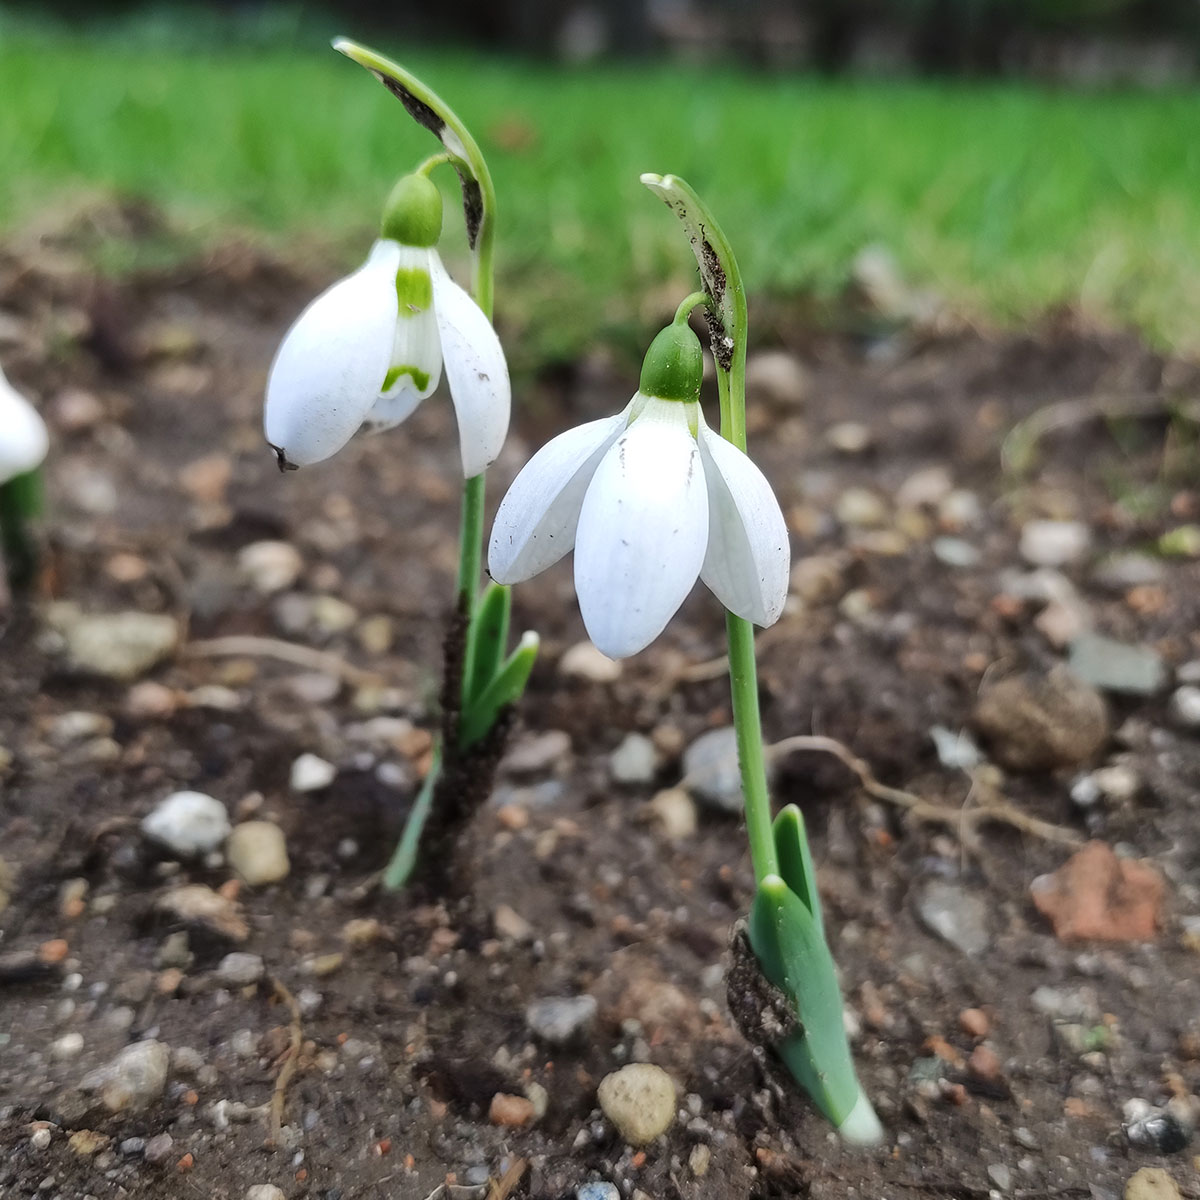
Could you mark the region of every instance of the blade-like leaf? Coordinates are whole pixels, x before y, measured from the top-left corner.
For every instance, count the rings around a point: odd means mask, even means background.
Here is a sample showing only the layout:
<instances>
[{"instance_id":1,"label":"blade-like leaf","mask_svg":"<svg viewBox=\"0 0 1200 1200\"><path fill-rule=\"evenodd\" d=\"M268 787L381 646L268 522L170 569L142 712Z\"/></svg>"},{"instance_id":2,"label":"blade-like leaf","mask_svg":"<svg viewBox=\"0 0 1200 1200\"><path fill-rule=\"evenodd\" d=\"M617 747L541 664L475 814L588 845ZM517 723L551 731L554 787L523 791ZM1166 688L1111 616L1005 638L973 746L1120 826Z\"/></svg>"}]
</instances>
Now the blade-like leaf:
<instances>
[{"instance_id":1,"label":"blade-like leaf","mask_svg":"<svg viewBox=\"0 0 1200 1200\"><path fill-rule=\"evenodd\" d=\"M466 654L464 696L468 707L474 702L497 674L507 645L511 608L511 589L492 582L486 589L471 623Z\"/></svg>"},{"instance_id":2,"label":"blade-like leaf","mask_svg":"<svg viewBox=\"0 0 1200 1200\"><path fill-rule=\"evenodd\" d=\"M459 746L465 751L485 736L492 727L502 709L518 700L523 693L537 656L539 642L536 634L527 632L511 655L507 658L480 695L463 712L459 729Z\"/></svg>"},{"instance_id":3,"label":"blade-like leaf","mask_svg":"<svg viewBox=\"0 0 1200 1200\"><path fill-rule=\"evenodd\" d=\"M430 814L434 793L441 773L442 747L440 741L435 745L432 763L411 808L400 840L382 878L382 886L387 890L399 890L407 883L416 865L421 834Z\"/></svg>"},{"instance_id":4,"label":"blade-like leaf","mask_svg":"<svg viewBox=\"0 0 1200 1200\"><path fill-rule=\"evenodd\" d=\"M782 809L774 821L773 827L780 872L788 887L807 905L823 937L823 923L815 870L807 837L803 816L797 805L791 804Z\"/></svg>"},{"instance_id":5,"label":"blade-like leaf","mask_svg":"<svg viewBox=\"0 0 1200 1200\"><path fill-rule=\"evenodd\" d=\"M491 318L490 282L480 270L481 257L490 257L490 246L494 236L495 194L489 170L477 144L458 116L433 90L401 66L372 50L344 37L333 40L333 48L367 69L402 103L411 117L438 138L459 175L468 243L474 255L475 275L473 293L478 304Z\"/></svg>"},{"instance_id":6,"label":"blade-like leaf","mask_svg":"<svg viewBox=\"0 0 1200 1200\"><path fill-rule=\"evenodd\" d=\"M834 963L819 924L805 904L779 876L768 876L759 884L748 924L749 941L768 979L793 998L802 1029L790 1035L776 1048L796 1079L835 1126L841 1126L858 1101L859 1089L843 1025L843 1006Z\"/></svg>"}]
</instances>

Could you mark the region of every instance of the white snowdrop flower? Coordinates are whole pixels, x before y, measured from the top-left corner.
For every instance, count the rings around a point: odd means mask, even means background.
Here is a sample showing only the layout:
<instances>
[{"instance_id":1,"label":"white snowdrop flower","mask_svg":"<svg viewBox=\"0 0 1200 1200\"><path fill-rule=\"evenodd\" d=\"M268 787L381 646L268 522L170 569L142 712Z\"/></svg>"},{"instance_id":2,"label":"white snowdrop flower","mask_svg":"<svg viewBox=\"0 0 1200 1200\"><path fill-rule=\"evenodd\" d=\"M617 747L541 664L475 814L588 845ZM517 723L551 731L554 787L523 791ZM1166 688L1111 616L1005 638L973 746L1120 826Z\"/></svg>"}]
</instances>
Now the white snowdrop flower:
<instances>
[{"instance_id":1,"label":"white snowdrop flower","mask_svg":"<svg viewBox=\"0 0 1200 1200\"><path fill-rule=\"evenodd\" d=\"M514 584L534 576L574 549L575 584L585 625L595 646L613 659L634 654L655 640L700 577L731 612L765 627L775 622L782 611L788 584L790 554L785 520L768 482L749 457L706 425L699 403L702 352L695 336L682 320L659 333L647 354L638 391L622 414L578 426L547 443L523 468L499 507L489 547L489 572L499 583Z\"/></svg>"},{"instance_id":2,"label":"white snowdrop flower","mask_svg":"<svg viewBox=\"0 0 1200 1200\"><path fill-rule=\"evenodd\" d=\"M511 400L509 377L503 352L491 322L466 291L450 279L435 248L442 226L442 201L436 186L423 175L408 175L397 184L385 211L382 232L363 266L322 293L303 312L286 335L274 359L267 382L264 429L282 470L320 462L342 448L360 427L379 430L399 424L435 390L444 369L457 419L464 477L479 475L498 456L507 432Z\"/></svg>"},{"instance_id":3,"label":"white snowdrop flower","mask_svg":"<svg viewBox=\"0 0 1200 1200\"><path fill-rule=\"evenodd\" d=\"M49 442L47 429L41 417L33 407L9 382L0 368L0 484L33 470L41 464L47 454Z\"/></svg>"}]
</instances>

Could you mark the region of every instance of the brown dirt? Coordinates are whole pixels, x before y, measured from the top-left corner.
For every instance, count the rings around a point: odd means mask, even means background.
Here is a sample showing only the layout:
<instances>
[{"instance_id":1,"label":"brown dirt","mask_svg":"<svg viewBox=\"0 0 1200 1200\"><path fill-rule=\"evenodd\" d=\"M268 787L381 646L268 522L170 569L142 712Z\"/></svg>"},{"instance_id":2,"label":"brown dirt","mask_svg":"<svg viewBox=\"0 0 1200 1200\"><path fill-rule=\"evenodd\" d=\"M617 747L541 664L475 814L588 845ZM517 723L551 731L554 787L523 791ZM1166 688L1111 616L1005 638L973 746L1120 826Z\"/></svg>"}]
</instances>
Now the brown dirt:
<instances>
[{"instance_id":1,"label":"brown dirt","mask_svg":"<svg viewBox=\"0 0 1200 1200\"><path fill-rule=\"evenodd\" d=\"M559 656L583 637L566 564L516 592L515 628L538 627L545 641L516 739L564 729L572 752L526 781L507 775L457 851L473 886L463 897L385 896L363 886L386 860L428 746L417 731L372 745L347 728L384 712L430 729L439 638L454 572L457 456L449 407L439 395L398 432L356 442L328 465L281 477L260 438L259 409L266 368L283 328L316 286L280 265L238 250L190 269L99 286L59 247L37 257L0 256L0 310L12 316L4 364L55 421L46 592L98 611L128 608L177 614L191 639L250 633L317 645L381 675L390 691L343 686L321 701L293 686L299 669L261 658L175 658L149 675L171 692L160 718L130 712L130 687L70 672L34 611L13 611L0 642L0 743L14 758L0 785L0 855L15 873L0 939L5 956L65 938L67 960L38 977L0 982L0 1196L236 1198L269 1182L292 1198L427 1197L444 1181L529 1160L515 1195L560 1198L591 1177L656 1197L982 1197L1008 1169L1015 1197L1117 1197L1137 1166L1166 1165L1189 1196L1200 1194L1190 1157L1132 1146L1121 1125L1124 1102L1190 1096L1200 1085L1200 998L1195 941L1181 921L1197 909L1199 744L1167 721L1165 697L1111 699L1112 737L1097 764L1118 755L1142 780L1134 796L1081 811L1068 798L1071 769L991 778L1021 810L1153 859L1169 883L1167 925L1153 944L1062 945L1030 901L1031 880L1062 865L1070 848L988 824L976 849L861 793L848 770L827 756L795 753L782 761L775 799L802 804L812 829L834 952L859 1026L855 1058L889 1132L884 1149L850 1154L789 1088L778 1089L731 1027L718 970L732 922L748 908L752 874L736 818L702 809L698 834L671 845L644 818L654 787L613 785L606 758L628 730L657 733L663 787L679 780L679 747L730 717L724 679L679 677L721 653L721 613L697 590L665 636L609 685L562 677ZM962 728L984 678L1019 669L1044 671L1061 656L1033 624L1039 606L1004 595L1000 572L1018 566L1017 533L1027 516L1078 516L1094 534L1088 557L1066 568L1105 633L1156 648L1172 667L1199 656L1200 569L1192 558L1167 559L1152 586L1106 590L1092 569L1108 552L1141 547L1200 512L1189 424L1158 405L1137 418L1089 419L1049 438L1027 478L1001 471L1000 442L1018 420L1065 397L1195 396L1197 371L1060 315L1031 333L903 332L868 339L806 331L778 310L771 321L812 374L807 402L757 409L752 441L790 516L797 555L819 556L828 582L762 638L762 696L768 738L816 731L847 743L884 782L954 808L979 799L966 776L938 764L929 727ZM193 787L285 827L292 872L278 887L240 890L252 952L303 1002L301 1054L285 1095L283 1145L269 1147L266 1114L286 1048L290 1013L267 986L225 990L212 975L229 942L191 933L191 962L173 979L155 956L175 927L153 904L175 882L228 883L228 867L166 861L144 843L136 823L168 791ZM147 1036L200 1052L204 1070L172 1068L164 1096L144 1113L104 1116L71 1108L68 1089L131 1040ZM582 369L522 386L514 435L489 487L492 504L529 450L554 431L622 405L632 382ZM673 1073L685 1112L661 1141L634 1155L596 1112L596 1084L608 1070L645 1055ZM940 465L981 500L981 518L959 534L981 553L973 567L947 567L932 554L936 517L898 519L891 498L914 471ZM984 902L990 944L971 959L924 928L915 901L931 879ZM599 1023L580 1044L547 1048L524 1025L530 999L587 992L600 1000ZM262 597L237 571L238 549L264 538L288 539L303 554L304 572L287 597ZM546 1116L523 1131L488 1123L492 1095L546 1087ZM882 531L851 531L830 514L849 486L873 488L885 501ZM307 750L339 764L335 784L314 795L289 792L289 764ZM1079 1000L1087 1046L1073 1046L1032 994L1044 987ZM335 596L358 614L345 632L322 631L294 597ZM871 428L875 449L841 456L824 441L826 427L851 419ZM64 743L54 720L73 710L110 716L112 733ZM977 1055L958 1018L969 1007L989 1014L992 1057ZM98 397L103 416L69 432L69 389ZM359 619L389 617L392 648L364 651ZM119 1144L165 1132L174 1145L159 1165ZM493 922L507 904L531 925L528 939L497 937ZM342 929L356 917L381 923L371 944L348 950ZM62 1062L50 1048L69 1031L83 1034L83 1052ZM67 1140L79 1128L113 1139L94 1154ZM688 1158L698 1143L711 1148L709 1171L697 1179ZM346 958L330 975L313 975L315 960L338 951ZM198 706L205 685L224 686L220 708ZM31 1141L37 1122L51 1122L48 1148Z\"/></svg>"}]
</instances>

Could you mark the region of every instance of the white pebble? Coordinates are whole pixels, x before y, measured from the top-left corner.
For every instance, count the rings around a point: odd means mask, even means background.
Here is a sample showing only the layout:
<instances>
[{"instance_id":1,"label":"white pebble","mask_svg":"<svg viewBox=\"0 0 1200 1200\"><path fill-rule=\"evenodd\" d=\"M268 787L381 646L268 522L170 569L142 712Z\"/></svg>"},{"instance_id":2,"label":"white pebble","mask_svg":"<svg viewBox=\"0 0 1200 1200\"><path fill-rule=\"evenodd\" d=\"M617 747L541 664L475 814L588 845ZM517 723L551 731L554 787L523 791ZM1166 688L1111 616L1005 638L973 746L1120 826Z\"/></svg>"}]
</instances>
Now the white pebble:
<instances>
[{"instance_id":1,"label":"white pebble","mask_svg":"<svg viewBox=\"0 0 1200 1200\"><path fill-rule=\"evenodd\" d=\"M334 765L314 754L306 753L298 757L291 766L290 779L290 786L293 791L302 793L320 790L329 786L336 776L336 769Z\"/></svg>"},{"instance_id":2,"label":"white pebble","mask_svg":"<svg viewBox=\"0 0 1200 1200\"><path fill-rule=\"evenodd\" d=\"M158 804L144 819L141 827L146 836L181 856L199 856L217 849L230 833L230 821L224 804L210 795L194 791L180 791L170 795Z\"/></svg>"}]
</instances>

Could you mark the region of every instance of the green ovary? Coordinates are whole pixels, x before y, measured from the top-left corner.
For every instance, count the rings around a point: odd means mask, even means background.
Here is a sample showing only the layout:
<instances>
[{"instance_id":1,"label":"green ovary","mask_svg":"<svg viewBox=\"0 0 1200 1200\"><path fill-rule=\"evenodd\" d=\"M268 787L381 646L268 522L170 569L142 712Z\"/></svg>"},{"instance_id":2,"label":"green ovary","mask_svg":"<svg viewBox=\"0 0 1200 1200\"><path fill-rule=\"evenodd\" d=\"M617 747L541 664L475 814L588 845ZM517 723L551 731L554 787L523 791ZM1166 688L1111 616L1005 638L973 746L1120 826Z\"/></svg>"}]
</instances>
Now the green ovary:
<instances>
[{"instance_id":1,"label":"green ovary","mask_svg":"<svg viewBox=\"0 0 1200 1200\"><path fill-rule=\"evenodd\" d=\"M429 373L409 364L390 368L381 387L381 393L387 393L401 377L407 375L411 377L418 391L425 391L428 387L430 379Z\"/></svg>"},{"instance_id":2,"label":"green ovary","mask_svg":"<svg viewBox=\"0 0 1200 1200\"><path fill-rule=\"evenodd\" d=\"M399 306L399 314L403 316L427 310L432 304L432 286L430 274L425 268L400 268L396 275L396 290Z\"/></svg>"}]
</instances>

